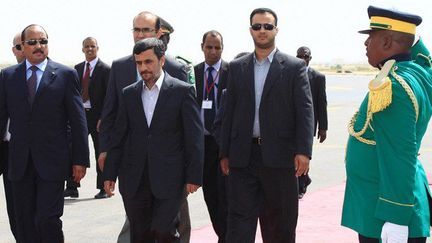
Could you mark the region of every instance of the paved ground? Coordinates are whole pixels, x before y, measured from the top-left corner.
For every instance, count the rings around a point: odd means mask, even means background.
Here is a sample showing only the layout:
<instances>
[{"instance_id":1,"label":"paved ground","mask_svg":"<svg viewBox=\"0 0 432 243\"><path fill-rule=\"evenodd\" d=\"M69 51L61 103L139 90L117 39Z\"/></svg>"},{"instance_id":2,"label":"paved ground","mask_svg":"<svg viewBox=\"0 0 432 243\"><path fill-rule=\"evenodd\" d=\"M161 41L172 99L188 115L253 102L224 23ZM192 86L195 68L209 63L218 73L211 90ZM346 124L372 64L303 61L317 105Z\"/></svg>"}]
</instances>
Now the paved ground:
<instances>
[{"instance_id":1,"label":"paved ground","mask_svg":"<svg viewBox=\"0 0 432 243\"><path fill-rule=\"evenodd\" d=\"M344 155L347 136L347 123L356 110L366 91L367 83L371 77L359 76L328 76L327 86L329 118L329 127L328 138L324 144L315 144L310 173L313 181L305 197L300 203L300 213L298 229L298 242L302 243L325 242L355 242L353 232L339 226L340 205L343 194L343 184L345 179L344 162ZM95 163L93 159L92 166L82 183L79 200L66 200L63 219L66 242L71 243L80 242L99 243L108 243L115 242L125 217L119 193L110 199L96 200L92 198L97 192L95 188ZM211 230L210 223L201 190L191 195L188 200L191 214L193 231L192 236L192 243L216 242L214 234ZM4 194L2 182L0 182L0 243L14 242L8 225L4 199ZM431 125L425 137L420 157L428 173L432 172L432 127ZM329 240L325 241L316 237L319 232L328 233ZM258 238L256 242L261 242Z\"/></svg>"}]
</instances>

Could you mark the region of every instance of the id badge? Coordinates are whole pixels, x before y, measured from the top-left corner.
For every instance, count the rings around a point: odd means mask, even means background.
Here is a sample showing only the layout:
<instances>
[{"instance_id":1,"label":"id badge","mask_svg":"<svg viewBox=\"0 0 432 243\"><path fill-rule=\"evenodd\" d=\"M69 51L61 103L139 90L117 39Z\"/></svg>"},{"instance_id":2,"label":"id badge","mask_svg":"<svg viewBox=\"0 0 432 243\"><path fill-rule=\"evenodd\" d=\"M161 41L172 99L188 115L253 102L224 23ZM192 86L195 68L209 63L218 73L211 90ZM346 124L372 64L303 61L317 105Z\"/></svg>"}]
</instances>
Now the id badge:
<instances>
[{"instance_id":1,"label":"id badge","mask_svg":"<svg viewBox=\"0 0 432 243\"><path fill-rule=\"evenodd\" d=\"M212 109L212 100L203 100L202 104L202 108L205 109Z\"/></svg>"}]
</instances>

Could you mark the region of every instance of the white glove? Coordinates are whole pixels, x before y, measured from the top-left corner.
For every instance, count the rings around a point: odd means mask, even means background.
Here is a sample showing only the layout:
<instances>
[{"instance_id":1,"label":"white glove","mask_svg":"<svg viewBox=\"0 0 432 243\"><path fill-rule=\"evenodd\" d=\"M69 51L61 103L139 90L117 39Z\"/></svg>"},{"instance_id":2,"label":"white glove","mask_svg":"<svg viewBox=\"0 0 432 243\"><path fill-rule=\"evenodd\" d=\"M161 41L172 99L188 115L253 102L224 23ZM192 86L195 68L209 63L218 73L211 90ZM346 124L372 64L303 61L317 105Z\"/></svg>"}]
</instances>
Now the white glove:
<instances>
[{"instance_id":1,"label":"white glove","mask_svg":"<svg viewBox=\"0 0 432 243\"><path fill-rule=\"evenodd\" d=\"M381 235L382 243L406 243L408 240L408 226L395 224L389 222L385 222L382 228L382 229Z\"/></svg>"}]
</instances>

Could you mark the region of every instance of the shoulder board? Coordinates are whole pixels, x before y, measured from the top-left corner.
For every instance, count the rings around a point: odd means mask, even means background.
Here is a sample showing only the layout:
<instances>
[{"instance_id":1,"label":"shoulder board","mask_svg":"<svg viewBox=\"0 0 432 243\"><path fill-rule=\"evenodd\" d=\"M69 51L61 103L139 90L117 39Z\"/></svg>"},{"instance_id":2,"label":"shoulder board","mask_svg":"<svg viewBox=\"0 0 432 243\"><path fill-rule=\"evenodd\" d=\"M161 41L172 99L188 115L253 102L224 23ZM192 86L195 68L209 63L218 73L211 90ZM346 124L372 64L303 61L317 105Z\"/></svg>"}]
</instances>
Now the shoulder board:
<instances>
[{"instance_id":1,"label":"shoulder board","mask_svg":"<svg viewBox=\"0 0 432 243\"><path fill-rule=\"evenodd\" d=\"M389 73L396 61L392 59L386 62L379 73L374 79L370 81L369 86L369 110L374 113L381 111L387 108L391 104L392 100L392 87L391 80L389 77Z\"/></svg>"}]
</instances>

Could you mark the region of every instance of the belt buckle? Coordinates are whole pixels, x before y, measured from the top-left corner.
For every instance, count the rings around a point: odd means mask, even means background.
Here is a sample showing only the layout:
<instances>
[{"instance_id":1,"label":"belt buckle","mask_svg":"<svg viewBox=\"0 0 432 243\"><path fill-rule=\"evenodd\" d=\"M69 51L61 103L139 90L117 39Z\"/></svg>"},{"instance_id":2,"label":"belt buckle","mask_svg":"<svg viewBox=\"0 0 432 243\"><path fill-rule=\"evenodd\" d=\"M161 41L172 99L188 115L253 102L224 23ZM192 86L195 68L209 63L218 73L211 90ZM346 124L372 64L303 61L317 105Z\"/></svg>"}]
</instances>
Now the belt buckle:
<instances>
[{"instance_id":1,"label":"belt buckle","mask_svg":"<svg viewBox=\"0 0 432 243\"><path fill-rule=\"evenodd\" d=\"M257 144L261 146L262 142L262 138L260 137L258 137L257 140Z\"/></svg>"}]
</instances>

